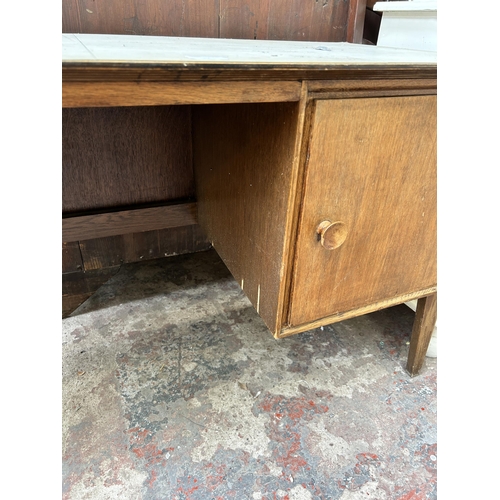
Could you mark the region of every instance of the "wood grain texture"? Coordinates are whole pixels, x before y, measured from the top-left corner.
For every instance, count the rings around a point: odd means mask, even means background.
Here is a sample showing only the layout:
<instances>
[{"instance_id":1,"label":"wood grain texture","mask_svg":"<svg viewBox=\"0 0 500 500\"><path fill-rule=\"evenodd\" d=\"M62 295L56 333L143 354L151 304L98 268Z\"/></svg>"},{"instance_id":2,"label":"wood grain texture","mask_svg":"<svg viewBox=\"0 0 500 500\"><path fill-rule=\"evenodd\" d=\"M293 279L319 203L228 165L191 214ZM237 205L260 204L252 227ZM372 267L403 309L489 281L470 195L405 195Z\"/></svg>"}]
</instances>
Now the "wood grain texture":
<instances>
[{"instance_id":1,"label":"wood grain texture","mask_svg":"<svg viewBox=\"0 0 500 500\"><path fill-rule=\"evenodd\" d=\"M197 214L196 203L190 202L163 206L113 212L62 218L62 235L63 241L68 242L134 233L192 225L197 224Z\"/></svg>"},{"instance_id":2,"label":"wood grain texture","mask_svg":"<svg viewBox=\"0 0 500 500\"><path fill-rule=\"evenodd\" d=\"M186 199L194 195L194 184L192 163L190 108L177 106L160 106L148 108L97 108L63 109L62 120L62 203L63 213L76 212L88 210L127 207L147 203Z\"/></svg>"},{"instance_id":3,"label":"wood grain texture","mask_svg":"<svg viewBox=\"0 0 500 500\"><path fill-rule=\"evenodd\" d=\"M83 268L83 263L78 243L79 242L75 241L71 242L62 242L62 272L64 273L81 271Z\"/></svg>"},{"instance_id":4,"label":"wood grain texture","mask_svg":"<svg viewBox=\"0 0 500 500\"><path fill-rule=\"evenodd\" d=\"M193 110L194 159L197 189L199 221L216 250L243 290L272 332L278 331L280 314L278 304L284 281L284 252L287 236L289 202L293 192L291 183L296 152L296 137L299 131L299 105L295 103L200 106Z\"/></svg>"},{"instance_id":5,"label":"wood grain texture","mask_svg":"<svg viewBox=\"0 0 500 500\"><path fill-rule=\"evenodd\" d=\"M135 0L108 0L98 3L91 0L62 0L62 33L92 33L196 37L208 37L250 39L346 41L348 19L350 4L358 4L357 0L348 1L322 0L215 0L208 2L200 0L150 0L146 2Z\"/></svg>"},{"instance_id":6,"label":"wood grain texture","mask_svg":"<svg viewBox=\"0 0 500 500\"><path fill-rule=\"evenodd\" d=\"M300 93L300 83L293 81L286 82L268 81L250 82L228 82L223 84L212 82L64 82L62 88L62 108L85 107L144 106L188 104L231 103L260 102L275 102L298 101Z\"/></svg>"},{"instance_id":7,"label":"wood grain texture","mask_svg":"<svg viewBox=\"0 0 500 500\"><path fill-rule=\"evenodd\" d=\"M297 67L279 68L255 67L251 70L247 68L234 68L222 66L218 68L190 68L146 66L100 66L76 64L69 64L62 67L63 85L68 82L127 82L148 81L161 82L166 81L197 82L201 81L210 82L280 81L335 80L339 81L356 79L369 80L391 79L395 80L408 78L415 79L437 79L437 69L435 64L424 65L412 64L404 65L388 64L383 67L372 65L353 65L331 68L322 66L302 68Z\"/></svg>"},{"instance_id":8,"label":"wood grain texture","mask_svg":"<svg viewBox=\"0 0 500 500\"><path fill-rule=\"evenodd\" d=\"M340 42L347 40L347 22L349 2L338 2L331 0L220 0L220 38L279 40Z\"/></svg>"},{"instance_id":9,"label":"wood grain texture","mask_svg":"<svg viewBox=\"0 0 500 500\"><path fill-rule=\"evenodd\" d=\"M218 0L211 1L195 0L171 0L167 1L155 0L142 1L136 0L107 0L103 2L97 2L90 0L62 0L62 33L93 33L141 35L174 36L218 37L218 24L219 4Z\"/></svg>"},{"instance_id":10,"label":"wood grain texture","mask_svg":"<svg viewBox=\"0 0 500 500\"><path fill-rule=\"evenodd\" d=\"M436 279L436 96L416 96L412 97L341 99L316 102L311 137L301 216L299 224L291 297L289 325L294 326L435 286ZM347 225L348 235L342 246L332 251L325 250L318 240L315 228L324 220L341 220Z\"/></svg>"},{"instance_id":11,"label":"wood grain texture","mask_svg":"<svg viewBox=\"0 0 500 500\"><path fill-rule=\"evenodd\" d=\"M363 41L363 36L366 12L366 8L367 0L351 0L349 3L349 8L347 20L346 41L353 43L361 44Z\"/></svg>"},{"instance_id":12,"label":"wood grain texture","mask_svg":"<svg viewBox=\"0 0 500 500\"><path fill-rule=\"evenodd\" d=\"M174 228L121 235L82 241L80 243L80 247L84 264L84 268L86 271L116 266L121 264L161 258L169 256L206 250L210 249L210 244L204 232L199 225L191 225Z\"/></svg>"},{"instance_id":13,"label":"wood grain texture","mask_svg":"<svg viewBox=\"0 0 500 500\"><path fill-rule=\"evenodd\" d=\"M411 336L410 346L407 363L407 370L411 376L417 375L421 369L424 361L436 322L437 316L437 293L419 299L417 303L417 309Z\"/></svg>"},{"instance_id":14,"label":"wood grain texture","mask_svg":"<svg viewBox=\"0 0 500 500\"><path fill-rule=\"evenodd\" d=\"M346 90L343 92L336 91L314 92L313 98L318 100L322 99L324 100L328 99L349 98L374 97L389 97L402 96L425 95L437 95L436 88L431 85L427 86L422 85L419 89L403 88L360 89L352 90Z\"/></svg>"},{"instance_id":15,"label":"wood grain texture","mask_svg":"<svg viewBox=\"0 0 500 500\"><path fill-rule=\"evenodd\" d=\"M220 9L219 16L219 38L242 39L270 39L269 34L269 20L270 0L219 0Z\"/></svg>"},{"instance_id":16,"label":"wood grain texture","mask_svg":"<svg viewBox=\"0 0 500 500\"><path fill-rule=\"evenodd\" d=\"M388 97L404 95L437 95L437 80L429 78L427 79L420 79L412 78L410 79L402 79L392 80L388 79L370 80L361 79L355 80L332 80L310 81L307 82L310 99L329 99L344 98L367 97Z\"/></svg>"}]
</instances>

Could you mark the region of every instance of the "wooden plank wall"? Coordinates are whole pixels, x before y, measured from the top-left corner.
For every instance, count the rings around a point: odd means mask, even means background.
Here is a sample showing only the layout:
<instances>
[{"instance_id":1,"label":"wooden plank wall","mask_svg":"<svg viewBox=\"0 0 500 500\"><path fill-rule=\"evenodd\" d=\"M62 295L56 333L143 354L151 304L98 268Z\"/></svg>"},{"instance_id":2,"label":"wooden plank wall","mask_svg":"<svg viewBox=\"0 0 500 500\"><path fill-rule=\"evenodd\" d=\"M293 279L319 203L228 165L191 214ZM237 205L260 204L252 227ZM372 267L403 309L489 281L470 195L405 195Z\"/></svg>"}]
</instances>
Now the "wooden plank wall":
<instances>
[{"instance_id":1,"label":"wooden plank wall","mask_svg":"<svg viewBox=\"0 0 500 500\"><path fill-rule=\"evenodd\" d=\"M82 214L89 210L126 209L154 203L195 200L190 127L190 106L168 107L70 109L63 110L63 215ZM62 33L122 34L197 37L318 41L351 41L361 44L366 0L101 0L62 0ZM208 249L209 244L198 224L180 227L73 242L63 242L63 296L66 300L63 310L68 314L124 263Z\"/></svg>"},{"instance_id":2,"label":"wooden plank wall","mask_svg":"<svg viewBox=\"0 0 500 500\"><path fill-rule=\"evenodd\" d=\"M62 17L63 33L90 33L222 38L292 40L313 41L353 41L360 44L359 32L363 29L362 24L366 0L151 0L147 1L135 0L108 0L101 2L90 0L62 0ZM358 32L347 33L356 27Z\"/></svg>"}]
</instances>

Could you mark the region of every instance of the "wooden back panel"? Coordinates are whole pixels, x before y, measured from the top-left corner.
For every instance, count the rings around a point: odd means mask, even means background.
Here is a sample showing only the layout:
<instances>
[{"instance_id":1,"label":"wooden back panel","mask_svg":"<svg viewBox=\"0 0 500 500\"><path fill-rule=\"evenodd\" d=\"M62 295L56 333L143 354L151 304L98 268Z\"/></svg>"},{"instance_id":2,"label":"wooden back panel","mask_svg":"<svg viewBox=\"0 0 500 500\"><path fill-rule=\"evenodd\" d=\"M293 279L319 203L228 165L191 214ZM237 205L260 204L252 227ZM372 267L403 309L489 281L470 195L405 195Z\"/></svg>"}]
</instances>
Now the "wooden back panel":
<instances>
[{"instance_id":1,"label":"wooden back panel","mask_svg":"<svg viewBox=\"0 0 500 500\"><path fill-rule=\"evenodd\" d=\"M96 210L187 198L193 196L194 188L191 146L191 122L189 106L158 106L151 107L63 109L62 145L63 213Z\"/></svg>"}]
</instances>

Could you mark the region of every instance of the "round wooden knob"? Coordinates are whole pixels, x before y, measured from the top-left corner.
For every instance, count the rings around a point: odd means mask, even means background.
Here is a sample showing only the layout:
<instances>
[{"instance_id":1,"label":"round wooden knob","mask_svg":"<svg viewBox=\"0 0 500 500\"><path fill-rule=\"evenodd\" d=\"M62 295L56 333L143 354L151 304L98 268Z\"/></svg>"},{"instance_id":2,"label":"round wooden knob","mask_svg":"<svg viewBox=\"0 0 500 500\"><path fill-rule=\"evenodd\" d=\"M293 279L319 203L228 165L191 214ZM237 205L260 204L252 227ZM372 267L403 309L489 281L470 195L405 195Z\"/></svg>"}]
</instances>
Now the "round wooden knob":
<instances>
[{"instance_id":1,"label":"round wooden knob","mask_svg":"<svg viewBox=\"0 0 500 500\"><path fill-rule=\"evenodd\" d=\"M324 221L319 224L317 229L317 233L319 237L321 244L325 249L330 250L337 248L343 244L347 236L347 227L343 222L339 221L335 222L328 221Z\"/></svg>"}]
</instances>

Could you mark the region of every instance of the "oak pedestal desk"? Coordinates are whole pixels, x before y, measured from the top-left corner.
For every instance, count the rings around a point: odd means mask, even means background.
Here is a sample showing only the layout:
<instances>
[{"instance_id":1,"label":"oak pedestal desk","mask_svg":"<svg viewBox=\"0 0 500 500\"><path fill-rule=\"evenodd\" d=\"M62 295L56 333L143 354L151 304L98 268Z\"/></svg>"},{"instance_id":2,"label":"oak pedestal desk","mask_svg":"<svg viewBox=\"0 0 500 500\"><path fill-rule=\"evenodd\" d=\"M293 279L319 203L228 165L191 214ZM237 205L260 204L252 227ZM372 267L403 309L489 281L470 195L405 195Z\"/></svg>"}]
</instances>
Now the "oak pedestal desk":
<instances>
[{"instance_id":1,"label":"oak pedestal desk","mask_svg":"<svg viewBox=\"0 0 500 500\"><path fill-rule=\"evenodd\" d=\"M279 338L405 302L419 299L410 345L407 369L412 376L420 371L436 318L436 53L340 43L267 41L108 35L69 35L63 35L63 107L190 106L196 191L196 220L273 335ZM63 219L63 241L80 239L79 232L89 231L89 218ZM102 224L94 224L97 238Z\"/></svg>"}]
</instances>

